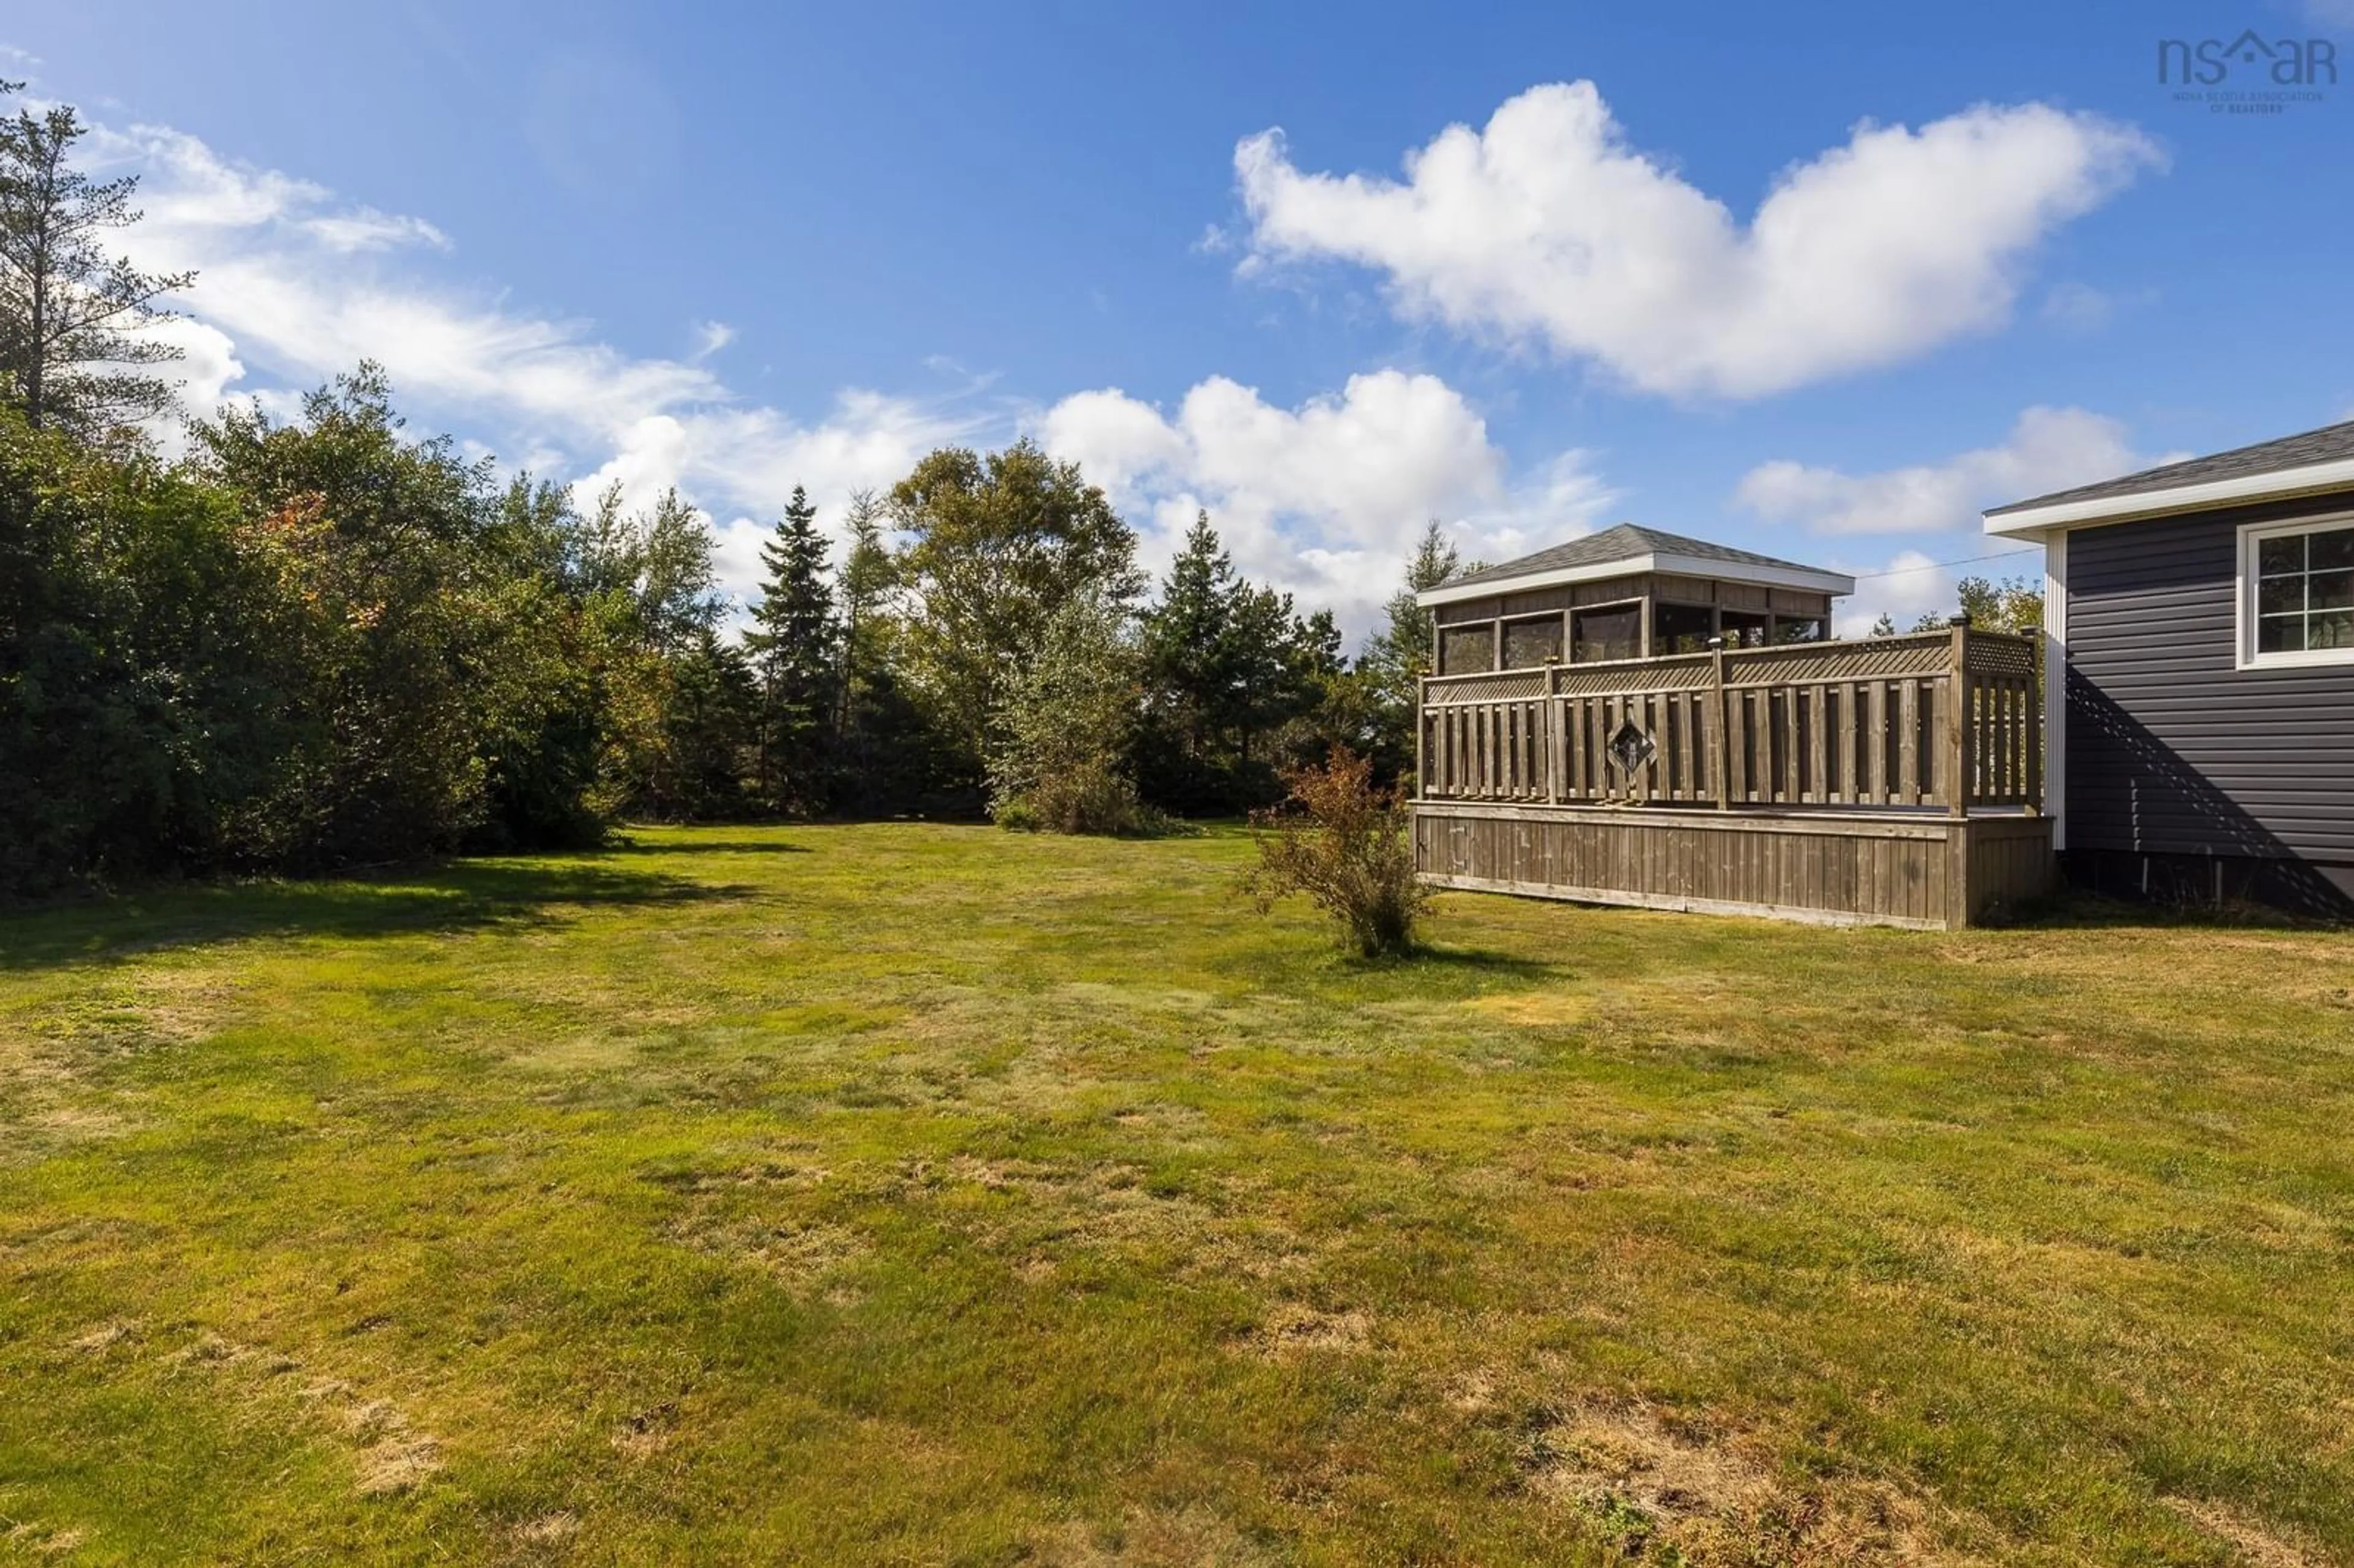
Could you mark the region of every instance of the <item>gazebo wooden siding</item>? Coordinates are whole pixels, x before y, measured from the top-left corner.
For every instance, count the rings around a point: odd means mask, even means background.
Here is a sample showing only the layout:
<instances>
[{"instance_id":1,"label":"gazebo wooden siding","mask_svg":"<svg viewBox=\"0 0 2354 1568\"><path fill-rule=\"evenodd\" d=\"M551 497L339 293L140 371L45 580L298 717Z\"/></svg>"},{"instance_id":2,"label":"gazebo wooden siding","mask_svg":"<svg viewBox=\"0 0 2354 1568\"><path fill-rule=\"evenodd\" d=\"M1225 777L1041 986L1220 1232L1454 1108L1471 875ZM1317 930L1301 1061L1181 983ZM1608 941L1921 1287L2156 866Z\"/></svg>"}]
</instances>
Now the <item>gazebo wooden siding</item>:
<instances>
[{"instance_id":1,"label":"gazebo wooden siding","mask_svg":"<svg viewBox=\"0 0 2354 1568\"><path fill-rule=\"evenodd\" d=\"M2045 888L2051 867L2049 822L2041 817L2041 717L2034 641L1958 627L1932 633L1426 678L1422 687L1416 862L1428 879L1444 885L1676 908L1741 910L1821 919L1949 927ZM1609 750L1614 736L1629 723L1649 740L1650 753L1629 770Z\"/></svg>"}]
</instances>

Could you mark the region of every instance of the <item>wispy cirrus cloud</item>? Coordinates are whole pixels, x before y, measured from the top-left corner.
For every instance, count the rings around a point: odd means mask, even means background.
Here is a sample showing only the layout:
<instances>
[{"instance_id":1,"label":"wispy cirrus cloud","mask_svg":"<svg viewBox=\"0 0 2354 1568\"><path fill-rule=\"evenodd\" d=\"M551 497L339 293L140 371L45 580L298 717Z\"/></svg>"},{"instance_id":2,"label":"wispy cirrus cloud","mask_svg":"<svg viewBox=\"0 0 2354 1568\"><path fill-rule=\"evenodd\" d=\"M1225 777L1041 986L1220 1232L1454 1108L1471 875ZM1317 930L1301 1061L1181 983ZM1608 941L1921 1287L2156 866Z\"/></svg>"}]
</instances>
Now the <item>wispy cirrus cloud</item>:
<instances>
[{"instance_id":1,"label":"wispy cirrus cloud","mask_svg":"<svg viewBox=\"0 0 2354 1568\"><path fill-rule=\"evenodd\" d=\"M696 323L694 352L683 359L634 355L599 336L593 323L515 308L505 295L451 277L452 239L431 221L344 199L313 180L225 158L199 138L164 126L95 127L87 145L100 171L140 174L143 218L130 241L143 266L200 274L181 304L189 315L161 329L189 355L179 366L190 411L207 413L225 397L260 392L274 403L369 358L385 366L405 404L466 434L471 444L520 455L588 491L618 479L637 503L674 483L718 519L728 587L742 594L758 579L753 540L797 482L835 515L852 488L889 484L931 448L1003 428L1009 414L957 394L936 399L845 388L813 423L740 397L705 361L735 335L723 323Z\"/></svg>"},{"instance_id":2,"label":"wispy cirrus cloud","mask_svg":"<svg viewBox=\"0 0 2354 1568\"><path fill-rule=\"evenodd\" d=\"M714 320L693 323L695 346L689 356L692 361L700 361L723 349L734 342L737 335L737 329L730 324Z\"/></svg>"}]
</instances>

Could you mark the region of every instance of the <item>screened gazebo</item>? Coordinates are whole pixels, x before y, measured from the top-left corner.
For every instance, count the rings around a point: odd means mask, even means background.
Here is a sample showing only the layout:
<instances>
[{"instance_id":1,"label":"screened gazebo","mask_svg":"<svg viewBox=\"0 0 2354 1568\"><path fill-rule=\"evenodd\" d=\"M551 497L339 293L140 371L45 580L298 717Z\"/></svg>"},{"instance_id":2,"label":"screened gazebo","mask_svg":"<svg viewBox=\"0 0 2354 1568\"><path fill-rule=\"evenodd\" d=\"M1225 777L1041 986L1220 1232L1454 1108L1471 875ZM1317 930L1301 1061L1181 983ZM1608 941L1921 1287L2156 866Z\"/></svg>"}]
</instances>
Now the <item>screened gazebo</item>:
<instances>
[{"instance_id":1,"label":"screened gazebo","mask_svg":"<svg viewBox=\"0 0 2354 1568\"><path fill-rule=\"evenodd\" d=\"M1755 913L1831 922L1958 927L2045 887L2051 874L2050 824L2041 816L2041 724L2034 642L1956 623L1930 632L1839 641L1830 637L1833 601L1855 587L1845 575L1642 526L1622 525L1452 580L1419 596L1433 616L1436 669L1423 680L1415 831L1418 868L1437 885L1683 910Z\"/></svg>"}]
</instances>

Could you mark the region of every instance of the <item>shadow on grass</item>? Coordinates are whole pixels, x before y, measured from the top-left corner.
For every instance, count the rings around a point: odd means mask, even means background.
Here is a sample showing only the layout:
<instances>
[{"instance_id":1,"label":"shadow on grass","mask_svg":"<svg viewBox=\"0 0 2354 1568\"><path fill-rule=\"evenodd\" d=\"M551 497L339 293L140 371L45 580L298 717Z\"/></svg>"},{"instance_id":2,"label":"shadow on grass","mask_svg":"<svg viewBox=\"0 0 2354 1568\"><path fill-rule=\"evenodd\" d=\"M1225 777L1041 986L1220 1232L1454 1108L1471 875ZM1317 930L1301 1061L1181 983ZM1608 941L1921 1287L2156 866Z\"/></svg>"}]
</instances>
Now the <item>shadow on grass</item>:
<instances>
[{"instance_id":1,"label":"shadow on grass","mask_svg":"<svg viewBox=\"0 0 2354 1568\"><path fill-rule=\"evenodd\" d=\"M404 871L311 881L273 881L154 888L0 916L0 971L104 963L160 950L256 938L323 936L361 938L556 923L566 907L651 906L739 900L758 895L748 885L700 883L662 874L590 864L464 860Z\"/></svg>"},{"instance_id":2,"label":"shadow on grass","mask_svg":"<svg viewBox=\"0 0 2354 1568\"><path fill-rule=\"evenodd\" d=\"M1572 972L1559 962L1521 957L1490 949L1416 946L1405 951L1366 956L1351 944L1335 942L1310 965L1331 977L1389 977L1410 980L1416 975L1458 977L1481 990L1532 989L1561 981ZM1252 973L1262 983L1274 983L1279 975L1301 973L1301 956L1298 950L1270 947L1240 957L1235 967Z\"/></svg>"},{"instance_id":3,"label":"shadow on grass","mask_svg":"<svg viewBox=\"0 0 2354 1568\"><path fill-rule=\"evenodd\" d=\"M1370 967L1414 968L1422 967L1463 970L1533 982L1558 978L1564 971L1557 963L1487 949L1417 946L1407 953L1385 958L1356 960Z\"/></svg>"},{"instance_id":4,"label":"shadow on grass","mask_svg":"<svg viewBox=\"0 0 2354 1568\"><path fill-rule=\"evenodd\" d=\"M2345 919L2246 901L2224 903L2125 899L2073 888L2024 901L1980 918L1987 926L2030 930L2103 929L2243 930L2312 933L2354 929Z\"/></svg>"},{"instance_id":5,"label":"shadow on grass","mask_svg":"<svg viewBox=\"0 0 2354 1568\"><path fill-rule=\"evenodd\" d=\"M812 853L808 845L782 841L692 839L672 842L624 839L592 851L582 852L582 858L591 859L616 856L646 855L697 856L710 854L801 854ZM792 831L803 831L798 824Z\"/></svg>"}]
</instances>

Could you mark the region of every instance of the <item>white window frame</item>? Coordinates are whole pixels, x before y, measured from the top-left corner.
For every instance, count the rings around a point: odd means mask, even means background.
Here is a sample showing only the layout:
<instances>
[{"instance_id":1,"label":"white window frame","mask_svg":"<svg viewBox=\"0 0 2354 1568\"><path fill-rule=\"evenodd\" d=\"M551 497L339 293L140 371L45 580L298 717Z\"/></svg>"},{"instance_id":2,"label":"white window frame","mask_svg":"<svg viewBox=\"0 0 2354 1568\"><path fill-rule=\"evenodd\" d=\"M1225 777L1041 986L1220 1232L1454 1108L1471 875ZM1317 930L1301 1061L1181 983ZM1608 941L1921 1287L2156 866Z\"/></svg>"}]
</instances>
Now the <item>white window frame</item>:
<instances>
[{"instance_id":1,"label":"white window frame","mask_svg":"<svg viewBox=\"0 0 2354 1568\"><path fill-rule=\"evenodd\" d=\"M2281 536L2354 528L2354 513L2339 513L2281 522L2240 526L2238 568L2235 582L2235 625L2236 667L2242 671L2354 663L2354 646L2289 652L2259 652L2256 646L2257 626L2255 598L2258 550L2263 541Z\"/></svg>"}]
</instances>

